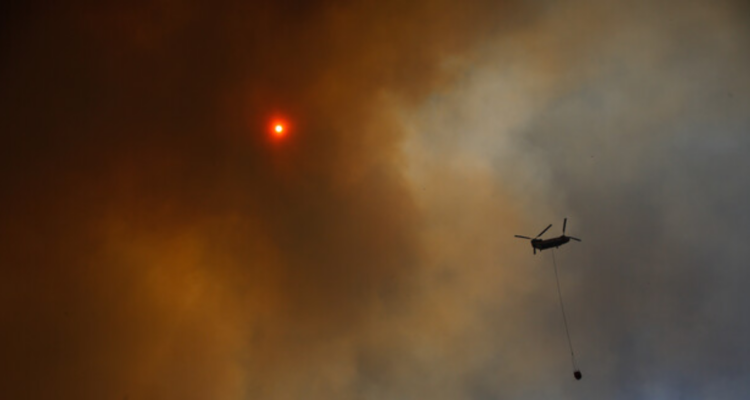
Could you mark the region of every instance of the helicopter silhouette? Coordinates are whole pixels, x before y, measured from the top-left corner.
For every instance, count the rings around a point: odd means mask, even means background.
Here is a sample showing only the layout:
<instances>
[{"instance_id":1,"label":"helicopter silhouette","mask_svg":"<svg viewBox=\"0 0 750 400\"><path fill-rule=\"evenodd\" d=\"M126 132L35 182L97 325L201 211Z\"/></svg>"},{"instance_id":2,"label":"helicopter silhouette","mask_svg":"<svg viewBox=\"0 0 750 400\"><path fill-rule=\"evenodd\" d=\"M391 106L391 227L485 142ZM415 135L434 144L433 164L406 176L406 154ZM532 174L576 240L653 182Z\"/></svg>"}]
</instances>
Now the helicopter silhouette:
<instances>
[{"instance_id":1,"label":"helicopter silhouette","mask_svg":"<svg viewBox=\"0 0 750 400\"><path fill-rule=\"evenodd\" d=\"M569 242L571 239L576 241L581 242L581 239L574 237L565 235L566 226L567 222L567 218L565 218L562 232L563 234L558 237L547 239L541 239L541 236L553 225L551 224L548 226L540 233L536 237L532 238L520 235L515 235L515 237L530 240L535 255L538 249L540 251L551 248L556 248Z\"/></svg>"}]
</instances>

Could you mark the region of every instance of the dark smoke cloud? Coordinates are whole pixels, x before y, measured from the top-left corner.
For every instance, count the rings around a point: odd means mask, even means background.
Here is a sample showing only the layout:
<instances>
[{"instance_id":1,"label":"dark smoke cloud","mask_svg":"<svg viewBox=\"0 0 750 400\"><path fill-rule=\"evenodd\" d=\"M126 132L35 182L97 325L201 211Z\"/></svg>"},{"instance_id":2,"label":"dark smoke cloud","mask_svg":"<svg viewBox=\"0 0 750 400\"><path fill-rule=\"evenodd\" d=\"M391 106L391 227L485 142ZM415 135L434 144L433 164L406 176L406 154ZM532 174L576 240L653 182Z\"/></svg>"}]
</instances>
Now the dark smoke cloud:
<instances>
[{"instance_id":1,"label":"dark smoke cloud","mask_svg":"<svg viewBox=\"0 0 750 400\"><path fill-rule=\"evenodd\" d=\"M377 315L395 313L407 300L422 253L418 238L419 214L401 171L400 127L383 105L391 92L412 103L442 79L438 61L494 30L508 8L503 2L455 6L447 2L219 2L205 3L162 1L96 4L79 1L56 7L34 4L15 7L3 23L2 110L2 302L2 398L279 398L356 396L355 343ZM265 126L279 113L292 122L289 139L279 144L268 139Z\"/></svg>"}]
</instances>

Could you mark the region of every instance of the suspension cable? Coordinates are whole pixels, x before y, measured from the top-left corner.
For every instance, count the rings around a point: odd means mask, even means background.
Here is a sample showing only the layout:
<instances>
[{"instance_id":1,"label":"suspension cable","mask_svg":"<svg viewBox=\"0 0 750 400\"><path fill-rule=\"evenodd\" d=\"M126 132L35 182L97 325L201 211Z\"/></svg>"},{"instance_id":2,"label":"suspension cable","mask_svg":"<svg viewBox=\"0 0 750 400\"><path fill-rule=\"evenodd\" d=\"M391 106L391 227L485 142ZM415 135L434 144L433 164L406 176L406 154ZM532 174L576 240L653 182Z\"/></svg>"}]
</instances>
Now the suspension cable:
<instances>
[{"instance_id":1,"label":"suspension cable","mask_svg":"<svg viewBox=\"0 0 750 400\"><path fill-rule=\"evenodd\" d=\"M555 274L560 305L564 322L565 329L571 355L571 359L573 368L576 373L576 378L579 379L580 373L577 367L573 348L566 315L562 296L561 291L558 272L555 258L554 249L551 250L552 255L553 263Z\"/></svg>"}]
</instances>

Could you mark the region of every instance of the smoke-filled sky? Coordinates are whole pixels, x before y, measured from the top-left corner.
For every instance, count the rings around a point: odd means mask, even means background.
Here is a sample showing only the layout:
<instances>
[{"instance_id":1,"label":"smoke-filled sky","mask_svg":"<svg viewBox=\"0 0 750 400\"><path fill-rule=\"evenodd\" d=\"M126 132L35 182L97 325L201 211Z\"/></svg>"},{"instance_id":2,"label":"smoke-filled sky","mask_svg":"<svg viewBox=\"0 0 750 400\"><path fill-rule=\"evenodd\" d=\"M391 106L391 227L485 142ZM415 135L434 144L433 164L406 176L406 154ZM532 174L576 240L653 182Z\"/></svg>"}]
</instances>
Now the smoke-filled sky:
<instances>
[{"instance_id":1,"label":"smoke-filled sky","mask_svg":"<svg viewBox=\"0 0 750 400\"><path fill-rule=\"evenodd\" d=\"M332 1L164 1L17 3L0 11L0 399L225 399L229 400L356 399L745 399L750 397L750 267L750 16L750 8L743 1ZM533 236L552 222L548 237L559 235L565 216L569 234L582 238L555 251L573 346L584 379L574 381L550 251L537 254L514 234ZM268 127L277 117L287 121L286 137L274 139Z\"/></svg>"}]
</instances>

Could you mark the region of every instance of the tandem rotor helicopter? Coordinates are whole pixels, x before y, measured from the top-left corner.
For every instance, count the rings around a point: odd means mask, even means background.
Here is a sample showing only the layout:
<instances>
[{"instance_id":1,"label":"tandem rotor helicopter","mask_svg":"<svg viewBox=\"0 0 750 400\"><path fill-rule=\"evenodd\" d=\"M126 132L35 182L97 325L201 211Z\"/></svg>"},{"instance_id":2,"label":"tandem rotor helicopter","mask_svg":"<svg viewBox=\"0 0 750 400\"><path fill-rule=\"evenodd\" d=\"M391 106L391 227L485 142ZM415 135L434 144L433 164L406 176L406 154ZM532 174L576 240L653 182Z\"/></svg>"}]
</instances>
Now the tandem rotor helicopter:
<instances>
[{"instance_id":1,"label":"tandem rotor helicopter","mask_svg":"<svg viewBox=\"0 0 750 400\"><path fill-rule=\"evenodd\" d=\"M535 255L537 250L541 251L552 248L556 248L567 243L571 240L581 242L581 239L574 237L565 235L567 221L566 217L563 224L562 235L558 237L547 239L540 238L548 229L552 227L552 224L548 225L543 231L533 238L516 234L515 237L530 240ZM569 346L571 357L572 366L574 371L573 375L576 380L582 380L582 374L576 363L574 351L569 329L562 296L557 268L553 249L552 254L552 258L556 279L560 305Z\"/></svg>"},{"instance_id":2,"label":"tandem rotor helicopter","mask_svg":"<svg viewBox=\"0 0 750 400\"><path fill-rule=\"evenodd\" d=\"M565 217L563 226L562 235L558 237L547 239L541 239L541 237L552 225L547 226L543 231L533 238L516 234L515 237L530 240L535 255L537 250L541 251L550 248L556 248L569 242L571 239L576 241L581 242L581 239L574 237L565 235L567 220Z\"/></svg>"}]
</instances>

